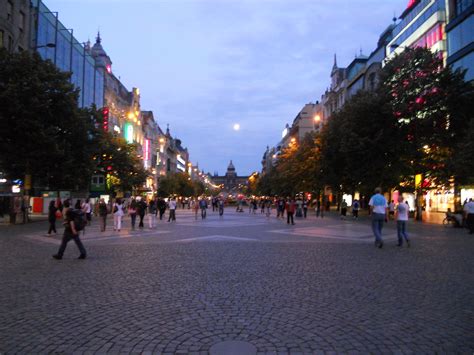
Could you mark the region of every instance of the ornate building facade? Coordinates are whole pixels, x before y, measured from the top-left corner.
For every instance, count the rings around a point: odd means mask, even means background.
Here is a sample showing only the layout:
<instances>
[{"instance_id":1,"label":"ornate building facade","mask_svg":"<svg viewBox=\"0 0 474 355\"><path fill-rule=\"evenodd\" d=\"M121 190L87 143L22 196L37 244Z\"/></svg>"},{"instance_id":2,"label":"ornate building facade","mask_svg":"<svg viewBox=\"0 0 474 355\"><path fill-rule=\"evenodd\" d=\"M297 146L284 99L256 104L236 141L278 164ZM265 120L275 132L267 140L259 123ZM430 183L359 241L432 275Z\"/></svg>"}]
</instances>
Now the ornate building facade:
<instances>
[{"instance_id":1,"label":"ornate building facade","mask_svg":"<svg viewBox=\"0 0 474 355\"><path fill-rule=\"evenodd\" d=\"M235 192L239 190L243 187L247 185L249 176L238 176L232 161L231 159L225 175L223 176L218 176L216 173L212 178L212 180L215 185L223 185L223 189L228 192Z\"/></svg>"}]
</instances>

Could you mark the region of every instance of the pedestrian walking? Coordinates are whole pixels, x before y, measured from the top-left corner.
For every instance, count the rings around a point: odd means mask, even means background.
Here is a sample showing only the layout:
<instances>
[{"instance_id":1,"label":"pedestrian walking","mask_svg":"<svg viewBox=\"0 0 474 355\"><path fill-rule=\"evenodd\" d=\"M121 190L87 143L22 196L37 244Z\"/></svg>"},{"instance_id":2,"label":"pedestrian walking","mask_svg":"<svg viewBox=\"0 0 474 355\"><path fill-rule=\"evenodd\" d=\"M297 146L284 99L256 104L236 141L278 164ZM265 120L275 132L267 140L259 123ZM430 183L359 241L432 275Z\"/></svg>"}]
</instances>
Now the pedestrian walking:
<instances>
[{"instance_id":1,"label":"pedestrian walking","mask_svg":"<svg viewBox=\"0 0 474 355\"><path fill-rule=\"evenodd\" d=\"M473 234L474 232L474 202L472 198L468 200L470 201L465 204L464 209L464 213L467 226L469 230L469 234Z\"/></svg>"},{"instance_id":2,"label":"pedestrian walking","mask_svg":"<svg viewBox=\"0 0 474 355\"><path fill-rule=\"evenodd\" d=\"M306 218L307 218L308 204L308 200L304 199L303 199L303 205L302 203L303 213L303 217Z\"/></svg>"},{"instance_id":3,"label":"pedestrian walking","mask_svg":"<svg viewBox=\"0 0 474 355\"><path fill-rule=\"evenodd\" d=\"M152 229L156 227L156 208L155 201L151 199L148 205L148 220L149 228Z\"/></svg>"},{"instance_id":4,"label":"pedestrian walking","mask_svg":"<svg viewBox=\"0 0 474 355\"><path fill-rule=\"evenodd\" d=\"M381 248L383 247L382 230L384 222L388 222L388 206L387 201L381 193L381 188L377 187L374 194L369 201L370 211L372 215L372 230L374 234L375 238L375 246Z\"/></svg>"},{"instance_id":5,"label":"pedestrian walking","mask_svg":"<svg viewBox=\"0 0 474 355\"><path fill-rule=\"evenodd\" d=\"M395 205L394 200L391 200L391 201L388 206L389 210L389 219L394 219L395 217L395 211L396 203Z\"/></svg>"},{"instance_id":6,"label":"pedestrian walking","mask_svg":"<svg viewBox=\"0 0 474 355\"><path fill-rule=\"evenodd\" d=\"M219 198L218 202L219 216L222 217L224 213L224 200L221 198Z\"/></svg>"},{"instance_id":7,"label":"pedestrian walking","mask_svg":"<svg viewBox=\"0 0 474 355\"><path fill-rule=\"evenodd\" d=\"M360 208L360 204L358 200L356 198L353 202L352 207L352 214L354 219L358 219L358 216Z\"/></svg>"},{"instance_id":8,"label":"pedestrian walking","mask_svg":"<svg viewBox=\"0 0 474 355\"><path fill-rule=\"evenodd\" d=\"M162 220L166 210L166 203L163 198L159 197L161 198L158 199L157 206L159 213L159 219Z\"/></svg>"},{"instance_id":9,"label":"pedestrian walking","mask_svg":"<svg viewBox=\"0 0 474 355\"><path fill-rule=\"evenodd\" d=\"M74 240L80 252L79 259L85 259L87 254L85 249L79 237L79 233L84 227L86 222L80 210L76 210L76 212L69 208L70 206L69 201L66 201L64 205L65 205L65 227L63 236L61 244L59 248L58 253L53 255L53 259L61 260L63 256L67 246L70 240Z\"/></svg>"},{"instance_id":10,"label":"pedestrian walking","mask_svg":"<svg viewBox=\"0 0 474 355\"><path fill-rule=\"evenodd\" d=\"M137 203L135 199L135 198L132 197L131 201L128 207L128 213L131 219L131 229L134 230L135 230L136 223L137 209Z\"/></svg>"},{"instance_id":11,"label":"pedestrian walking","mask_svg":"<svg viewBox=\"0 0 474 355\"><path fill-rule=\"evenodd\" d=\"M104 198L101 198L98 205L98 212L100 223L100 231L103 232L106 230L106 224L108 212L108 207L106 203L105 202Z\"/></svg>"},{"instance_id":12,"label":"pedestrian walking","mask_svg":"<svg viewBox=\"0 0 474 355\"><path fill-rule=\"evenodd\" d=\"M168 222L172 221L176 221L176 214L175 216L176 208L176 201L173 196L169 201L169 215Z\"/></svg>"},{"instance_id":13,"label":"pedestrian walking","mask_svg":"<svg viewBox=\"0 0 474 355\"><path fill-rule=\"evenodd\" d=\"M137 214L139 218L139 227L141 230L144 226L143 220L146 213L147 207L147 205L143 198L139 197L137 197Z\"/></svg>"},{"instance_id":14,"label":"pedestrian walking","mask_svg":"<svg viewBox=\"0 0 474 355\"><path fill-rule=\"evenodd\" d=\"M120 233L122 222L122 218L124 214L122 201L119 197L113 205L114 226L114 231L119 231Z\"/></svg>"},{"instance_id":15,"label":"pedestrian walking","mask_svg":"<svg viewBox=\"0 0 474 355\"><path fill-rule=\"evenodd\" d=\"M91 223L92 209L91 207L90 200L88 197L81 206L81 208L84 213L86 218L87 223L90 227Z\"/></svg>"},{"instance_id":16,"label":"pedestrian walking","mask_svg":"<svg viewBox=\"0 0 474 355\"><path fill-rule=\"evenodd\" d=\"M195 219L196 221L197 219L199 209L199 205L197 199L198 198L192 198L190 202L190 207L194 213Z\"/></svg>"},{"instance_id":17,"label":"pedestrian walking","mask_svg":"<svg viewBox=\"0 0 474 355\"><path fill-rule=\"evenodd\" d=\"M57 233L56 228L56 222L57 216L56 214L58 210L56 206L55 205L55 201L53 200L51 200L49 204L48 211L48 223L49 221L48 237L53 231L55 234Z\"/></svg>"},{"instance_id":18,"label":"pedestrian walking","mask_svg":"<svg viewBox=\"0 0 474 355\"><path fill-rule=\"evenodd\" d=\"M303 202L301 198L302 197L298 197L295 202L296 204L296 211L295 216L298 217L303 217L303 207L302 209Z\"/></svg>"},{"instance_id":19,"label":"pedestrian walking","mask_svg":"<svg viewBox=\"0 0 474 355\"><path fill-rule=\"evenodd\" d=\"M320 217L321 211L321 201L318 199L315 204L315 209L316 217Z\"/></svg>"},{"instance_id":20,"label":"pedestrian walking","mask_svg":"<svg viewBox=\"0 0 474 355\"><path fill-rule=\"evenodd\" d=\"M340 213L341 215L341 219L345 219L344 220L346 219L348 205L345 199L344 198L341 204L341 209Z\"/></svg>"},{"instance_id":21,"label":"pedestrian walking","mask_svg":"<svg viewBox=\"0 0 474 355\"><path fill-rule=\"evenodd\" d=\"M82 209L82 204L80 199L77 199L75 204L74 209L78 210Z\"/></svg>"},{"instance_id":22,"label":"pedestrian walking","mask_svg":"<svg viewBox=\"0 0 474 355\"><path fill-rule=\"evenodd\" d=\"M410 241L407 234L406 230L409 212L408 204L404 203L404 198L400 195L398 198L398 203L395 209L395 214L394 216L396 220L397 224L398 245L400 248L403 244L403 240L405 240L408 248L410 245Z\"/></svg>"},{"instance_id":23,"label":"pedestrian walking","mask_svg":"<svg viewBox=\"0 0 474 355\"><path fill-rule=\"evenodd\" d=\"M296 204L294 200L289 198L288 199L286 204L287 218L287 224L290 224L294 225L294 214L296 210Z\"/></svg>"},{"instance_id":24,"label":"pedestrian walking","mask_svg":"<svg viewBox=\"0 0 474 355\"><path fill-rule=\"evenodd\" d=\"M201 210L201 218L204 219L206 218L206 214L207 206L208 208L207 202L205 198L202 198L199 202L199 206Z\"/></svg>"},{"instance_id":25,"label":"pedestrian walking","mask_svg":"<svg viewBox=\"0 0 474 355\"><path fill-rule=\"evenodd\" d=\"M277 218L282 217L280 218L284 218L284 214L286 203L284 199L283 198L279 198L277 204Z\"/></svg>"},{"instance_id":26,"label":"pedestrian walking","mask_svg":"<svg viewBox=\"0 0 474 355\"><path fill-rule=\"evenodd\" d=\"M270 198L268 198L265 203L266 209L266 217L269 218L271 214L272 202Z\"/></svg>"}]
</instances>

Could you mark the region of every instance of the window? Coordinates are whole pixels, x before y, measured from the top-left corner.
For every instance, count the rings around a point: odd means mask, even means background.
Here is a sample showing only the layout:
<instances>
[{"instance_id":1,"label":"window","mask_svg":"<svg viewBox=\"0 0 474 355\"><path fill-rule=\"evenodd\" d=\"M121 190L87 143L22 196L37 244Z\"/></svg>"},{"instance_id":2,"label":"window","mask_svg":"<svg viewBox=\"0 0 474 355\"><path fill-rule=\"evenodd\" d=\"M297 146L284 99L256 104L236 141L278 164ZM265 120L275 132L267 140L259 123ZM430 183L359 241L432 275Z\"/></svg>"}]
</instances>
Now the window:
<instances>
[{"instance_id":1,"label":"window","mask_svg":"<svg viewBox=\"0 0 474 355\"><path fill-rule=\"evenodd\" d=\"M458 51L469 45L469 44L473 42L472 31L474 27L474 15L471 15L458 25L451 30L448 34L448 54L451 55L455 54Z\"/></svg>"},{"instance_id":2,"label":"window","mask_svg":"<svg viewBox=\"0 0 474 355\"><path fill-rule=\"evenodd\" d=\"M13 22L13 2L10 0L8 0L7 3L7 20L11 22Z\"/></svg>"},{"instance_id":3,"label":"window","mask_svg":"<svg viewBox=\"0 0 474 355\"><path fill-rule=\"evenodd\" d=\"M457 0L456 3L456 16L461 14L463 12L469 7L473 5L474 5L474 0Z\"/></svg>"},{"instance_id":4,"label":"window","mask_svg":"<svg viewBox=\"0 0 474 355\"><path fill-rule=\"evenodd\" d=\"M25 25L25 15L21 10L19 13L19 28L20 34L22 34L24 33Z\"/></svg>"},{"instance_id":5,"label":"window","mask_svg":"<svg viewBox=\"0 0 474 355\"><path fill-rule=\"evenodd\" d=\"M412 47L420 47L431 48L437 43L442 40L444 35L443 31L443 27L442 24L437 24L420 37L413 45L412 43Z\"/></svg>"},{"instance_id":6,"label":"window","mask_svg":"<svg viewBox=\"0 0 474 355\"><path fill-rule=\"evenodd\" d=\"M13 38L10 36L8 36L8 38L7 49L10 51L14 50L13 49Z\"/></svg>"},{"instance_id":7,"label":"window","mask_svg":"<svg viewBox=\"0 0 474 355\"><path fill-rule=\"evenodd\" d=\"M0 48L3 48L4 46L4 32L0 30Z\"/></svg>"}]
</instances>

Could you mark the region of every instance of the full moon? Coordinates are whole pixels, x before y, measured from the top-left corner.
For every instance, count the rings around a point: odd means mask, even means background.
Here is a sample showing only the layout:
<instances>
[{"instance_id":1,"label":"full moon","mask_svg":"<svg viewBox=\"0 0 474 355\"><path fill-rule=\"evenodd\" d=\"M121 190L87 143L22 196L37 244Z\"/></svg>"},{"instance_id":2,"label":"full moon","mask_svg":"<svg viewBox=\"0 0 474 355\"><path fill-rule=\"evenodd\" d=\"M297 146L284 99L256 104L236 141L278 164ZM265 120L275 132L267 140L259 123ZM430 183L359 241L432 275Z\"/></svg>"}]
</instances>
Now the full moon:
<instances>
[{"instance_id":1,"label":"full moon","mask_svg":"<svg viewBox=\"0 0 474 355\"><path fill-rule=\"evenodd\" d=\"M239 131L240 129L240 124L237 123L233 125L233 129L236 131Z\"/></svg>"}]
</instances>

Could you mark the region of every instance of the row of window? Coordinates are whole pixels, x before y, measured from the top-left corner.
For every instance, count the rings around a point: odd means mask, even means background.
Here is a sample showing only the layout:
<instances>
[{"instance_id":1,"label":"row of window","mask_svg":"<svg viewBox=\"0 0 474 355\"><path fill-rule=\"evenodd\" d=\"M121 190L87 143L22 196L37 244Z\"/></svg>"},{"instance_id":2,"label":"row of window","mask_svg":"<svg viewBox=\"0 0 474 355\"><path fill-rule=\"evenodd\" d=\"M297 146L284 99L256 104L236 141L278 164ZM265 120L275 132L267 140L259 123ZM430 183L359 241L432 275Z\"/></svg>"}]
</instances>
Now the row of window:
<instances>
[{"instance_id":1,"label":"row of window","mask_svg":"<svg viewBox=\"0 0 474 355\"><path fill-rule=\"evenodd\" d=\"M443 26L441 23L438 23L429 30L416 41L412 46L413 47L420 47L431 48L437 43L442 40L443 40L444 35Z\"/></svg>"},{"instance_id":2,"label":"row of window","mask_svg":"<svg viewBox=\"0 0 474 355\"><path fill-rule=\"evenodd\" d=\"M394 46L390 48L391 53L395 50L395 46L399 46L404 42L417 30L432 16L437 12L441 10L445 10L445 4L443 0L437 0L422 13L409 27L405 29L403 33L399 36L393 44ZM403 29L404 22L401 22L396 29ZM400 32L400 30L397 31Z\"/></svg>"},{"instance_id":3,"label":"row of window","mask_svg":"<svg viewBox=\"0 0 474 355\"><path fill-rule=\"evenodd\" d=\"M458 25L452 29L448 33L448 54L452 55L465 47L474 41L474 15L471 15Z\"/></svg>"},{"instance_id":4,"label":"row of window","mask_svg":"<svg viewBox=\"0 0 474 355\"><path fill-rule=\"evenodd\" d=\"M37 27L37 41L38 51L42 58L51 60L62 71L71 72L71 82L80 89L78 106L83 107L90 107L93 103L98 107L103 107L104 77L103 72L95 69L95 61L85 50L84 46L73 37L71 30L65 28L57 19L44 5L40 4ZM44 45L54 42L56 46L52 49Z\"/></svg>"},{"instance_id":5,"label":"row of window","mask_svg":"<svg viewBox=\"0 0 474 355\"><path fill-rule=\"evenodd\" d=\"M454 70L458 69L467 69L467 71L464 79L467 81L473 81L474 79L474 51L472 52L471 52L467 55L461 58L457 61L453 63L451 65Z\"/></svg>"},{"instance_id":6,"label":"row of window","mask_svg":"<svg viewBox=\"0 0 474 355\"><path fill-rule=\"evenodd\" d=\"M429 3L433 0L423 0L413 8L410 11L402 20L393 31L393 36L394 36L398 35L401 31L409 25L417 15L425 9L425 7L429 5Z\"/></svg>"},{"instance_id":7,"label":"row of window","mask_svg":"<svg viewBox=\"0 0 474 355\"><path fill-rule=\"evenodd\" d=\"M456 8L456 16L461 14L463 12L469 7L474 5L474 0L457 0L456 3L455 10Z\"/></svg>"},{"instance_id":8,"label":"row of window","mask_svg":"<svg viewBox=\"0 0 474 355\"><path fill-rule=\"evenodd\" d=\"M18 28L20 32L20 34L23 34L25 30L26 24L26 16L24 12L20 10L18 13L18 20L19 18L18 24ZM14 11L14 5L12 0L8 0L7 3L7 19L8 21L13 23L14 21L15 16Z\"/></svg>"}]
</instances>

